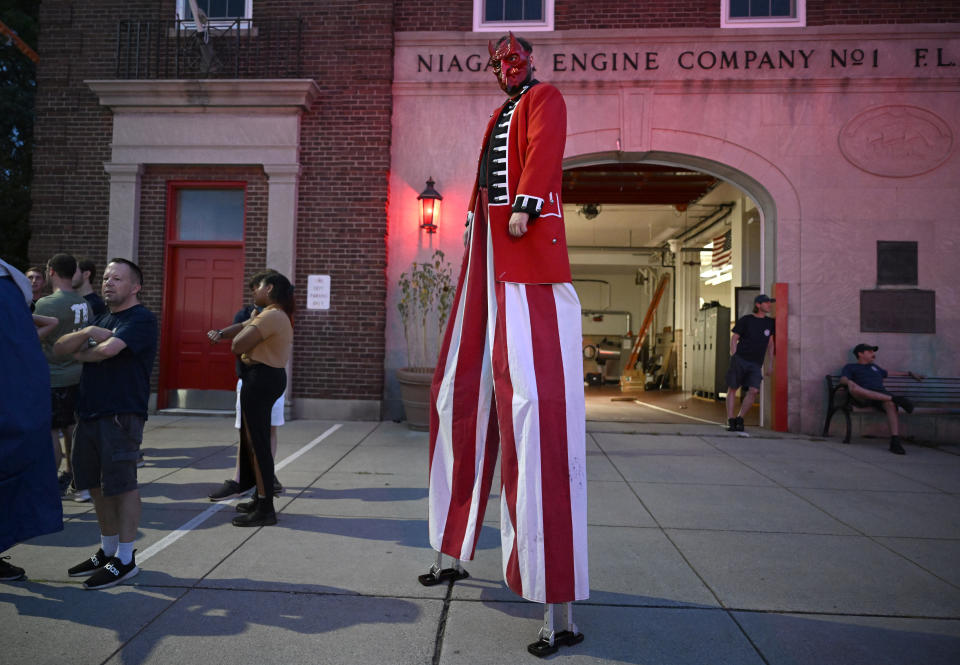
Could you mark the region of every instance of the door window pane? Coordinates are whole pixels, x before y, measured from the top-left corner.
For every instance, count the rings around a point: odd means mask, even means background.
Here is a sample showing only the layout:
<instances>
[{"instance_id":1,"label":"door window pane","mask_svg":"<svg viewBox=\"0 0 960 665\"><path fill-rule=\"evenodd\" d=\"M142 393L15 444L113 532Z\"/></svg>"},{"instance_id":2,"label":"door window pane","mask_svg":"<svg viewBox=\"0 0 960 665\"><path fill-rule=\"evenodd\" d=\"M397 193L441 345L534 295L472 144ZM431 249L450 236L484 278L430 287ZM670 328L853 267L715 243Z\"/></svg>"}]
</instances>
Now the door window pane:
<instances>
[{"instance_id":1,"label":"door window pane","mask_svg":"<svg viewBox=\"0 0 960 665\"><path fill-rule=\"evenodd\" d=\"M243 237L244 205L244 189L195 189L191 188L177 190L177 238L181 240L230 240L241 241Z\"/></svg>"}]
</instances>

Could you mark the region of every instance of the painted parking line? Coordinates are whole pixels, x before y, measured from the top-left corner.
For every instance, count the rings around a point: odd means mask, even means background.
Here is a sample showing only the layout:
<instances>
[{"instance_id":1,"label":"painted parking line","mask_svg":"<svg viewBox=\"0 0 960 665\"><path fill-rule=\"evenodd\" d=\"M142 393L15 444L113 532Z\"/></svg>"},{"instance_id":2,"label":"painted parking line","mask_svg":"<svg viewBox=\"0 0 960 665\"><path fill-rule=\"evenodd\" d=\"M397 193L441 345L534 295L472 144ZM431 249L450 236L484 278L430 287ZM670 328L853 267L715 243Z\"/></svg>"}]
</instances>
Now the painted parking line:
<instances>
[{"instance_id":1,"label":"painted parking line","mask_svg":"<svg viewBox=\"0 0 960 665\"><path fill-rule=\"evenodd\" d=\"M225 507L235 505L240 499L236 498L228 501L223 501L215 503L180 527L170 533L137 555L138 564L142 563L178 540L197 527ZM280 470L311 450L321 442L342 427L342 424L336 424L294 453L275 465L275 469Z\"/></svg>"},{"instance_id":2,"label":"painted parking line","mask_svg":"<svg viewBox=\"0 0 960 665\"><path fill-rule=\"evenodd\" d=\"M648 408L653 409L692 420L714 425L723 425L715 421L699 418L680 413L679 412L645 403L638 400L634 400L635 403Z\"/></svg>"}]
</instances>

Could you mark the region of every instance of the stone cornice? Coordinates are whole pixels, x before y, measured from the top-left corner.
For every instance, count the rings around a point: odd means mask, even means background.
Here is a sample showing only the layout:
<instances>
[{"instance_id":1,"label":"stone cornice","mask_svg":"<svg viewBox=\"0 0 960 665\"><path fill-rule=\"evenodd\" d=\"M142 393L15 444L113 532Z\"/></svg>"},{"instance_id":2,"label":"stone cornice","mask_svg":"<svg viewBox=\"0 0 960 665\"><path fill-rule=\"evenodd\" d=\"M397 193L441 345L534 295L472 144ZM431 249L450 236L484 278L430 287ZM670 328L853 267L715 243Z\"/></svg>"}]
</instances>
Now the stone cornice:
<instances>
[{"instance_id":1,"label":"stone cornice","mask_svg":"<svg viewBox=\"0 0 960 665\"><path fill-rule=\"evenodd\" d=\"M188 79L166 80L90 80L84 81L98 97L101 105L109 107L113 110L139 110L148 108L152 110L215 109L235 109L240 108L308 110L319 93L319 88L313 79Z\"/></svg>"}]
</instances>

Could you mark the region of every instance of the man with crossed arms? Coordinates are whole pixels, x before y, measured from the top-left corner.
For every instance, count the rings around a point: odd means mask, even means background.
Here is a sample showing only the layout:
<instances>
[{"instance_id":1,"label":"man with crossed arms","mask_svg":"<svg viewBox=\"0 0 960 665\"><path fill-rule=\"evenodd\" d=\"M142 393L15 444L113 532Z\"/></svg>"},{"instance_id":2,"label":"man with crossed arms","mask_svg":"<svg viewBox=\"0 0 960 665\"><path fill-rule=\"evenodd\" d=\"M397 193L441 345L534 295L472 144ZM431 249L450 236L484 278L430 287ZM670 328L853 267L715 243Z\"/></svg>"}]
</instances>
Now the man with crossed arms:
<instances>
[{"instance_id":1,"label":"man with crossed arms","mask_svg":"<svg viewBox=\"0 0 960 665\"><path fill-rule=\"evenodd\" d=\"M94 555L67 571L71 577L89 576L83 587L87 589L109 588L138 574L133 547L140 517L141 505L137 482L137 463L147 411L152 368L157 348L157 324L155 316L138 301L142 285L142 272L136 264L126 259L114 259L106 266L102 283L102 294L109 311L96 319L94 324L60 338L53 348L57 354L71 354L83 364L78 402L79 421L76 427L73 454L74 479L77 490L90 490L101 532L101 547Z\"/></svg>"}]
</instances>

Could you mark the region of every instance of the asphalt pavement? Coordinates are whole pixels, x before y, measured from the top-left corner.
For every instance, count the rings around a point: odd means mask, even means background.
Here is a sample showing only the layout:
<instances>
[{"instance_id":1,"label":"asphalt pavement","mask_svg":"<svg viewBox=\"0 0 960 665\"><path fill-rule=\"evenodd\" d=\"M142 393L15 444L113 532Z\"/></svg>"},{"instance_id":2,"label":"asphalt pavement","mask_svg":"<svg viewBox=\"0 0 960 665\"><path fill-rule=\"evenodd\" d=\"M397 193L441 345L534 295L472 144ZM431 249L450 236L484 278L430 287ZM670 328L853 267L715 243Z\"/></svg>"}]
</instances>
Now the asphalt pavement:
<instances>
[{"instance_id":1,"label":"asphalt pavement","mask_svg":"<svg viewBox=\"0 0 960 665\"><path fill-rule=\"evenodd\" d=\"M3 552L28 572L27 581L0 583L0 663L9 664L363 664L508 664L540 662L526 651L542 623L543 607L515 597L502 583L498 520L499 496L491 498L475 561L465 563L470 579L428 588L416 581L434 559L427 538L427 435L393 422L289 421L280 431L277 474L284 486L276 526L248 529L232 526L235 501L212 504L205 496L233 473L237 437L230 417L151 416L143 441L147 465L139 471L144 506L136 557L142 572L123 586L92 592L65 571L97 550L99 533L92 505L65 500L65 529ZM907 446L907 456L891 455L882 439L862 439L849 443L751 429L749 438L726 432L719 426L692 421L688 424L589 422L588 442L591 597L574 605L574 620L586 639L549 657L550 662L697 665L957 665L960 661L960 448Z\"/></svg>"}]
</instances>

